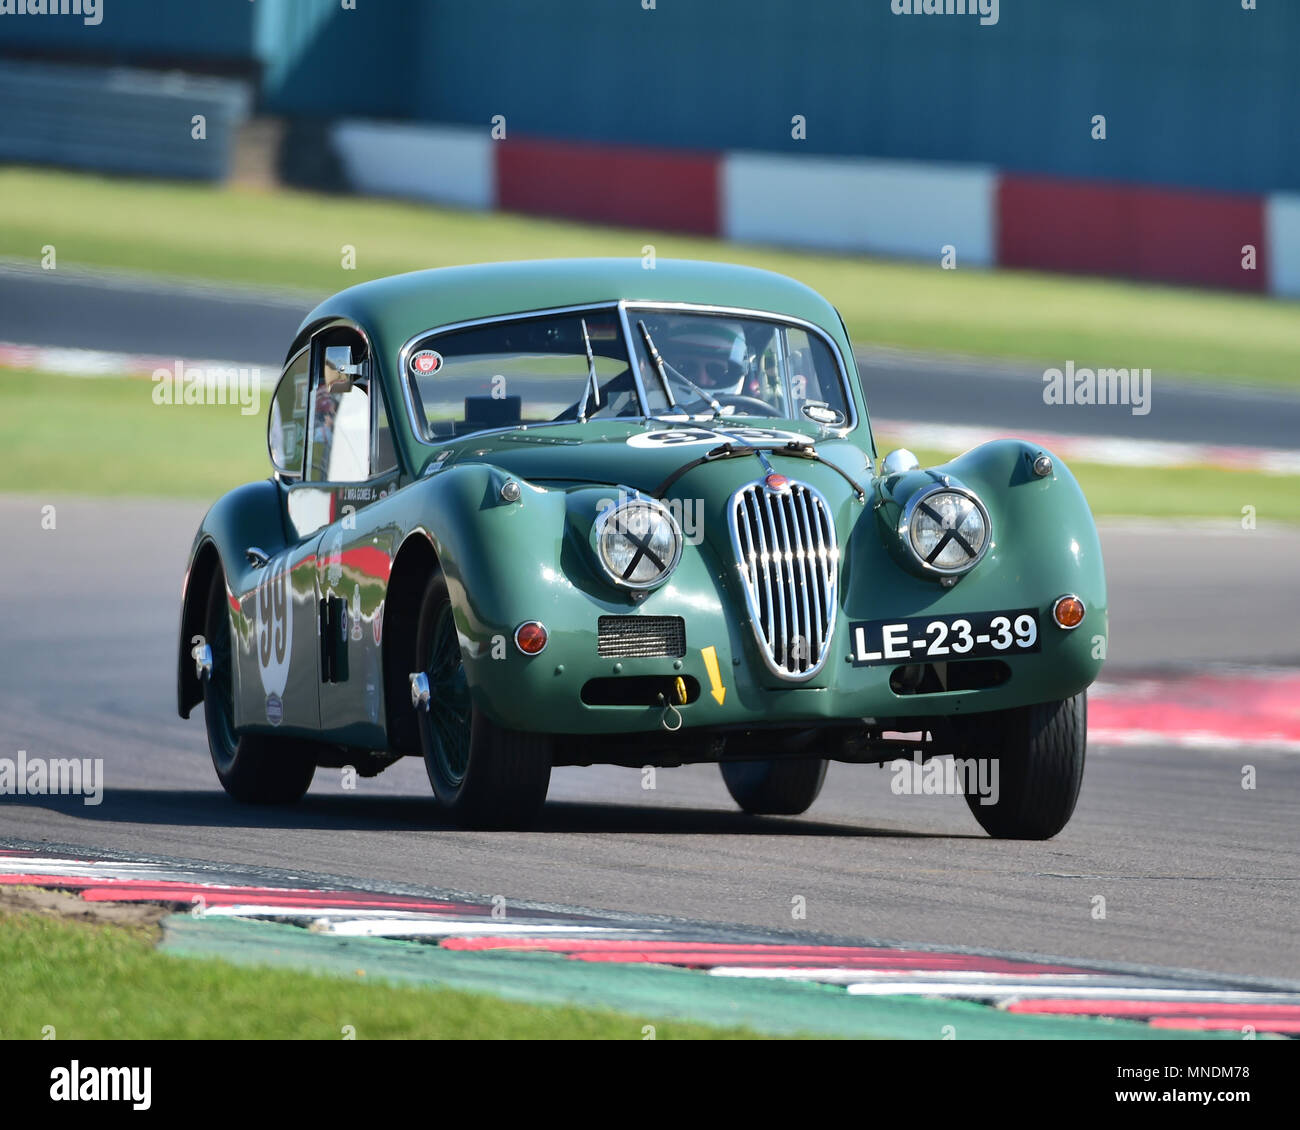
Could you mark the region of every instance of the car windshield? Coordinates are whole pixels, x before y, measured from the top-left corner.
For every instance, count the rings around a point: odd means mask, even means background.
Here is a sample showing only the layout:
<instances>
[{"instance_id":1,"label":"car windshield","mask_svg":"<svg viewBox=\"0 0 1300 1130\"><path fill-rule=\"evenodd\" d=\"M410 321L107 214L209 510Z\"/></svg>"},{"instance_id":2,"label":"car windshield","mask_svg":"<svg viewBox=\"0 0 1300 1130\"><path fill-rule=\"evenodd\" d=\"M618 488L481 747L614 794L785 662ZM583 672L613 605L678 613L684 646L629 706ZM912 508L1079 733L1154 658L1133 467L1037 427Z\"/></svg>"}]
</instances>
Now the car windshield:
<instances>
[{"instance_id":1,"label":"car windshield","mask_svg":"<svg viewBox=\"0 0 1300 1130\"><path fill-rule=\"evenodd\" d=\"M719 418L742 417L805 419L837 428L849 419L843 384L837 365L826 342L804 328L764 319L715 313L629 309L634 351L653 415Z\"/></svg>"},{"instance_id":2,"label":"car windshield","mask_svg":"<svg viewBox=\"0 0 1300 1130\"><path fill-rule=\"evenodd\" d=\"M831 350L817 333L773 320L680 310L628 307L631 341L625 339L618 309L611 307L507 320L430 335L408 350L406 369L415 413L427 440L439 441L477 432L526 425L616 417L686 419L774 418L811 421L836 428L850 419L843 382Z\"/></svg>"}]
</instances>

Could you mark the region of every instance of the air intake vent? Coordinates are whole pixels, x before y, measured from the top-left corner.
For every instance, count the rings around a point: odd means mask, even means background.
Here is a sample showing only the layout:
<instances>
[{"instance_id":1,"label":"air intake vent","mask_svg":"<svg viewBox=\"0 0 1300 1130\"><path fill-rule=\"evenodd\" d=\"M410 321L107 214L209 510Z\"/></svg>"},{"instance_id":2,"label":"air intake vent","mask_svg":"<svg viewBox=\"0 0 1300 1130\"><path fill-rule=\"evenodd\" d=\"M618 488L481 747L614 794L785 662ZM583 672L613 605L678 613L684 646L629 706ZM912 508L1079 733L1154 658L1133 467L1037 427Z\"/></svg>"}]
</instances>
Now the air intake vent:
<instances>
[{"instance_id":1,"label":"air intake vent","mask_svg":"<svg viewBox=\"0 0 1300 1130\"><path fill-rule=\"evenodd\" d=\"M598 654L602 657L626 658L631 657L683 657L686 653L685 624L683 618L668 616L600 616L598 623Z\"/></svg>"},{"instance_id":2,"label":"air intake vent","mask_svg":"<svg viewBox=\"0 0 1300 1130\"><path fill-rule=\"evenodd\" d=\"M783 490L770 490L763 482L747 485L732 497L730 515L731 535L755 636L769 668L784 679L805 680L815 674L825 661L835 617L838 545L829 507L822 495L807 485L791 481Z\"/></svg>"}]
</instances>

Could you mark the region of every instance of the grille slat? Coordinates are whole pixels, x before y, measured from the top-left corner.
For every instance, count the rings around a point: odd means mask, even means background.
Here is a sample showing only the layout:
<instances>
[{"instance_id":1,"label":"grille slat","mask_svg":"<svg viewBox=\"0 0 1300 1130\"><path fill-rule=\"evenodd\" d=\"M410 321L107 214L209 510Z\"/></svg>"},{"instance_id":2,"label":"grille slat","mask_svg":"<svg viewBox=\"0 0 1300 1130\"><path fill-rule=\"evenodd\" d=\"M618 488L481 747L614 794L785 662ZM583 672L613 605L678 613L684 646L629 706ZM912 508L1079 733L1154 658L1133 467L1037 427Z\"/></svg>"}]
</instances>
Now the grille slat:
<instances>
[{"instance_id":1,"label":"grille slat","mask_svg":"<svg viewBox=\"0 0 1300 1130\"><path fill-rule=\"evenodd\" d=\"M624 616L613 615L598 617L598 656L612 658L665 657L682 658L686 653L685 621L682 617L668 616Z\"/></svg>"},{"instance_id":2,"label":"grille slat","mask_svg":"<svg viewBox=\"0 0 1300 1130\"><path fill-rule=\"evenodd\" d=\"M770 495L765 491L762 497L766 527L771 531L773 551L769 572L773 582L779 626L779 633L774 636L776 654L783 654L789 639L789 630L787 616L788 592L785 575L784 542L779 533L779 529L774 514L774 509Z\"/></svg>"},{"instance_id":3,"label":"grille slat","mask_svg":"<svg viewBox=\"0 0 1300 1130\"><path fill-rule=\"evenodd\" d=\"M805 605L805 616L809 625L808 636L809 655L816 655L820 650L823 637L821 622L822 613L818 595L817 571L813 556L811 527L807 524L803 500L792 498L790 506L794 523L799 530L802 549L800 557L801 575L804 581Z\"/></svg>"},{"instance_id":4,"label":"grille slat","mask_svg":"<svg viewBox=\"0 0 1300 1130\"><path fill-rule=\"evenodd\" d=\"M796 680L808 679L822 667L828 650L835 616L838 546L828 504L820 493L803 483L790 482L788 492L772 492L762 482L746 485L732 497L729 516L738 572L744 589L752 628L769 669L783 677Z\"/></svg>"},{"instance_id":5,"label":"grille slat","mask_svg":"<svg viewBox=\"0 0 1300 1130\"><path fill-rule=\"evenodd\" d=\"M764 533L760 500L755 496L746 503L747 516L749 520L751 536L757 543L759 554L756 563L757 572L762 581L763 595L761 606L760 622L764 634L773 632L775 610L769 573L769 553L767 540ZM752 513L748 509L752 506Z\"/></svg>"}]
</instances>

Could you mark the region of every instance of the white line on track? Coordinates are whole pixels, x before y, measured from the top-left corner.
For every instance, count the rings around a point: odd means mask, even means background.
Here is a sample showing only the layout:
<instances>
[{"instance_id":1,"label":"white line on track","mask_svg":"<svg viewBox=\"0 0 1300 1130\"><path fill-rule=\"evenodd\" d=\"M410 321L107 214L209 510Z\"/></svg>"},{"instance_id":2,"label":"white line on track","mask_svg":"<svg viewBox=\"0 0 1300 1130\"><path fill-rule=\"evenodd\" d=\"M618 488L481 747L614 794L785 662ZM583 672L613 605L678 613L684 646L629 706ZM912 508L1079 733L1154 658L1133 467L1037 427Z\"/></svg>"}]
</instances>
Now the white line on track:
<instances>
[{"instance_id":1,"label":"white line on track","mask_svg":"<svg viewBox=\"0 0 1300 1130\"><path fill-rule=\"evenodd\" d=\"M1178 988L1134 988L1117 990L1106 984L1069 987L1044 987L1028 981L980 987L961 982L950 981L923 985L876 983L853 983L846 986L850 995L880 996L885 995L952 995L1028 999L1114 1000L1157 1003L1166 1002L1201 1004L1219 1003L1245 1005L1288 1005L1300 1007L1300 994L1290 995L1237 991L1190 990Z\"/></svg>"}]
</instances>

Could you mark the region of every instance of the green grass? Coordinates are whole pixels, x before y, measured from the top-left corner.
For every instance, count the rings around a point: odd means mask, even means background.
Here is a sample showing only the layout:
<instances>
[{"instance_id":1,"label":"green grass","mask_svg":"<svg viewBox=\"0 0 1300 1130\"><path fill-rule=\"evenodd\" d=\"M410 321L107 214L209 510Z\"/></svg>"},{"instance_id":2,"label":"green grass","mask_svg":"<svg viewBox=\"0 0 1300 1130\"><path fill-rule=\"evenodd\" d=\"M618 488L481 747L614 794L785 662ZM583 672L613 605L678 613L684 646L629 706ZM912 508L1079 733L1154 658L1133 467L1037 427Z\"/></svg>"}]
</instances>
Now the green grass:
<instances>
[{"instance_id":1,"label":"green grass","mask_svg":"<svg viewBox=\"0 0 1300 1130\"><path fill-rule=\"evenodd\" d=\"M153 404L150 380L89 379L0 371L0 391L8 410L0 416L0 449L5 452L6 475L0 489L36 493L191 498L212 501L234 486L267 476L264 411L245 417L236 406L169 406ZM1243 506L1255 505L1258 522L1300 523L1300 497L1292 477L1201 468L1141 469L1071 462L1069 466L1081 483L1098 518L1125 515L1240 520ZM959 452L913 448L926 466L942 462ZM907 437L877 436L881 451L908 445Z\"/></svg>"},{"instance_id":2,"label":"green grass","mask_svg":"<svg viewBox=\"0 0 1300 1130\"><path fill-rule=\"evenodd\" d=\"M642 1039L642 1025L653 1024L658 1039L754 1038L754 1033L576 1007L537 1006L454 990L389 985L278 969L237 966L225 962L157 953L143 931L114 926L72 923L41 914L0 912L0 1039L40 1039L46 1026L53 1026L57 1039L341 1039L345 1024L354 1028L356 1039Z\"/></svg>"},{"instance_id":3,"label":"green grass","mask_svg":"<svg viewBox=\"0 0 1300 1130\"><path fill-rule=\"evenodd\" d=\"M942 270L934 264L905 263L754 247L643 230L602 228L509 215L472 213L393 201L120 179L53 171L0 168L0 255L37 262L45 245L56 247L59 265L128 269L227 282L296 287L327 294L365 279L425 267L493 260L595 255L638 256L648 242L660 257L697 257L751 264L790 274L819 290L840 307L855 342L1027 359L1046 364L1152 368L1161 377L1186 374L1291 387L1300 386L1300 304L1244 295L1011 271ZM341 269L342 246L355 246L357 270Z\"/></svg>"},{"instance_id":4,"label":"green grass","mask_svg":"<svg viewBox=\"0 0 1300 1130\"><path fill-rule=\"evenodd\" d=\"M87 379L0 370L6 409L0 416L0 449L6 454L2 489L111 496L126 495L215 499L236 485L268 476L270 470L265 441L265 396L257 414L244 416L238 406L158 405L151 400L155 385L149 380L103 378Z\"/></svg>"}]
</instances>

